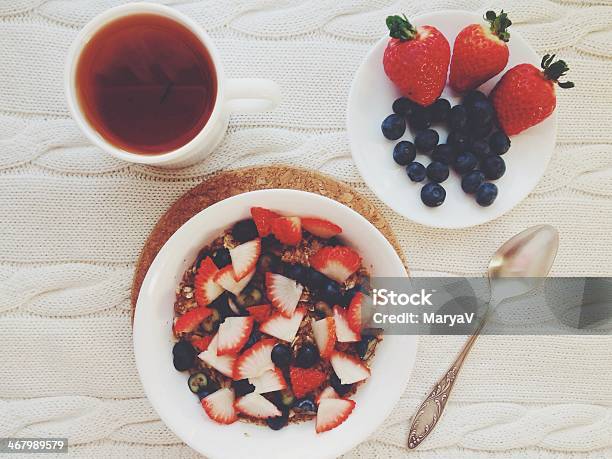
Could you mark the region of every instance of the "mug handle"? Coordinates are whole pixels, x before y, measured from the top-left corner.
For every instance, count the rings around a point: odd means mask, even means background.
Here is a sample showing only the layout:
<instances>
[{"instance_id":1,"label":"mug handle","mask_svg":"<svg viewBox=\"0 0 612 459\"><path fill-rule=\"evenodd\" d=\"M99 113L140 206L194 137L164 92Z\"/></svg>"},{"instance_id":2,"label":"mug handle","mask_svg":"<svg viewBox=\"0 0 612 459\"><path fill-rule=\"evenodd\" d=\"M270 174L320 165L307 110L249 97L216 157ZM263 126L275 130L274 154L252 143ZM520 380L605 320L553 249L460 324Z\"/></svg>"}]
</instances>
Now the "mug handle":
<instances>
[{"instance_id":1,"label":"mug handle","mask_svg":"<svg viewBox=\"0 0 612 459\"><path fill-rule=\"evenodd\" d=\"M272 110L277 107L281 99L281 90L277 83L271 80L256 78L233 78L226 81L225 95L227 108L230 113L253 113Z\"/></svg>"}]
</instances>

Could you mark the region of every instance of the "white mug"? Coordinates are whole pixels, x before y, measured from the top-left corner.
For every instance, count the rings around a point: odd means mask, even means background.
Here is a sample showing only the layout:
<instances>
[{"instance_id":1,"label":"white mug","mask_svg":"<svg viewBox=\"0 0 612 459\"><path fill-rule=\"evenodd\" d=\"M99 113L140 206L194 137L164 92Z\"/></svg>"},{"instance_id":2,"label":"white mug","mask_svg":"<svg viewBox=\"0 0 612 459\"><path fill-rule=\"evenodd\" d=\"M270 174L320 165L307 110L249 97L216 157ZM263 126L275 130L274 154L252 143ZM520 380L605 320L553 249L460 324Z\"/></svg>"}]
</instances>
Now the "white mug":
<instances>
[{"instance_id":1,"label":"white mug","mask_svg":"<svg viewBox=\"0 0 612 459\"><path fill-rule=\"evenodd\" d=\"M226 131L231 113L251 113L271 110L277 106L280 101L280 89L275 82L265 79L231 79L225 78L218 52L211 39L201 27L188 17L172 8L163 5L150 3L130 3L107 10L90 21L79 33L69 52L65 75L65 90L69 109L73 118L89 140L106 152L118 158L129 162L170 167L182 167L194 164L212 152L221 141ZM127 15L144 13L155 14L172 19L186 27L199 39L210 54L217 77L217 90L215 104L210 117L202 129L191 141L172 151L159 154L140 154L126 151L108 142L89 122L82 110L78 98L76 86L76 71L81 52L90 39L104 26L114 20Z\"/></svg>"}]
</instances>

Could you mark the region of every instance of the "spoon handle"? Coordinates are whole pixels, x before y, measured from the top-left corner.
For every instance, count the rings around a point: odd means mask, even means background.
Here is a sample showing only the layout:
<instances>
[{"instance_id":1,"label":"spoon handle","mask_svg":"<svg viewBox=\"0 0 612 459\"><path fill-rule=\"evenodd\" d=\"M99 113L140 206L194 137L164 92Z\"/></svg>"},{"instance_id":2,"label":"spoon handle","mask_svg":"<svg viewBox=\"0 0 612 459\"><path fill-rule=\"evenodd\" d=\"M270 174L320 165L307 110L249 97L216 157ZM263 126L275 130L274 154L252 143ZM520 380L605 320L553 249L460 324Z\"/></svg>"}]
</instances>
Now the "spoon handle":
<instances>
[{"instance_id":1,"label":"spoon handle","mask_svg":"<svg viewBox=\"0 0 612 459\"><path fill-rule=\"evenodd\" d=\"M465 343L461 351L446 373L439 379L426 399L422 402L413 418L409 431L408 443L408 447L412 449L416 448L429 434L434 428L438 422L444 410L450 394L463 363L468 354L479 335L486 321L487 316L485 315L474 333L468 339Z\"/></svg>"}]
</instances>

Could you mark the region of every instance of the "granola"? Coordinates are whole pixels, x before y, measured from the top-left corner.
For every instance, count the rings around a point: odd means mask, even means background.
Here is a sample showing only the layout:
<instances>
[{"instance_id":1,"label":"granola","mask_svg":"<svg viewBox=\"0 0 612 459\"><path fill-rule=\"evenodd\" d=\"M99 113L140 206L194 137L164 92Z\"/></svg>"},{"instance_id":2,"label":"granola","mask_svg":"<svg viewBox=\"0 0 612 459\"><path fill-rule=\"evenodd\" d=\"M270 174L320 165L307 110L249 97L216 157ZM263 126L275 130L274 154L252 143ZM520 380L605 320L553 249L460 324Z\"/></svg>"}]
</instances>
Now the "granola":
<instances>
[{"instance_id":1,"label":"granola","mask_svg":"<svg viewBox=\"0 0 612 459\"><path fill-rule=\"evenodd\" d=\"M315 218L285 217L267 209L252 208L253 219L238 222L201 250L191 266L186 271L176 291L174 331L177 342L173 350L175 368L190 373L189 388L197 395L210 418L224 425L238 420L267 425L275 431L290 423L316 419L317 433L329 430L343 422L354 408L354 402L349 398L369 376L369 365L380 337L362 335L360 311L361 303L369 290L369 274L358 253L342 239L340 227L326 220Z\"/></svg>"}]
</instances>

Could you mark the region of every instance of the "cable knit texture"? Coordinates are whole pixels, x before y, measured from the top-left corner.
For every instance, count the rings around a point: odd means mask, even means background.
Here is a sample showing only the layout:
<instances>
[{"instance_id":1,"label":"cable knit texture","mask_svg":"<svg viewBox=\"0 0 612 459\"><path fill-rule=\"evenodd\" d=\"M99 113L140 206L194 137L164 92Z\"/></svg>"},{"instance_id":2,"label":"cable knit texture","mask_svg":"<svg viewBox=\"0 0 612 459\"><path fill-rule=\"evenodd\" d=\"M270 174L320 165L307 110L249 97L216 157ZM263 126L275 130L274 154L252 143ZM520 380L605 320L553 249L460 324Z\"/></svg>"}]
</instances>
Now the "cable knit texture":
<instances>
[{"instance_id":1,"label":"cable knit texture","mask_svg":"<svg viewBox=\"0 0 612 459\"><path fill-rule=\"evenodd\" d=\"M260 164L297 164L324 172L348 183L375 201L352 163L345 130L346 99L353 74L370 47L384 32L384 17L401 11L411 16L436 9L511 10L514 32L520 32L540 54L556 52L570 63L575 89L558 92L559 133L553 160L536 190L510 213L493 222L471 229L450 231L427 228L410 223L379 203L397 235L414 273L482 274L491 253L508 237L530 225L546 222L557 226L561 234L561 248L552 274L565 276L612 275L612 132L610 124L612 57L612 5L598 0L529 0L485 2L481 0L202 0L164 0L203 25L218 45L230 77L272 77L283 88L283 102L275 112L232 117L227 136L216 152L198 165L178 171L128 164L111 158L89 144L68 115L62 87L64 57L78 30L92 17L122 0L13 0L0 2L0 360L0 436L68 436L71 457L117 457L178 458L198 456L164 426L145 398L135 368L131 341L129 289L135 261L148 233L161 214L179 196L217 170ZM373 436L346 455L352 458L407 456L417 459L507 459L519 457L554 459L604 458L612 456L612 340L610 336L513 337L485 336L476 345L463 370L442 422L417 451L405 450L409 419L435 379L444 371L462 343L461 337L420 337L416 368L405 393L388 420Z\"/></svg>"}]
</instances>

